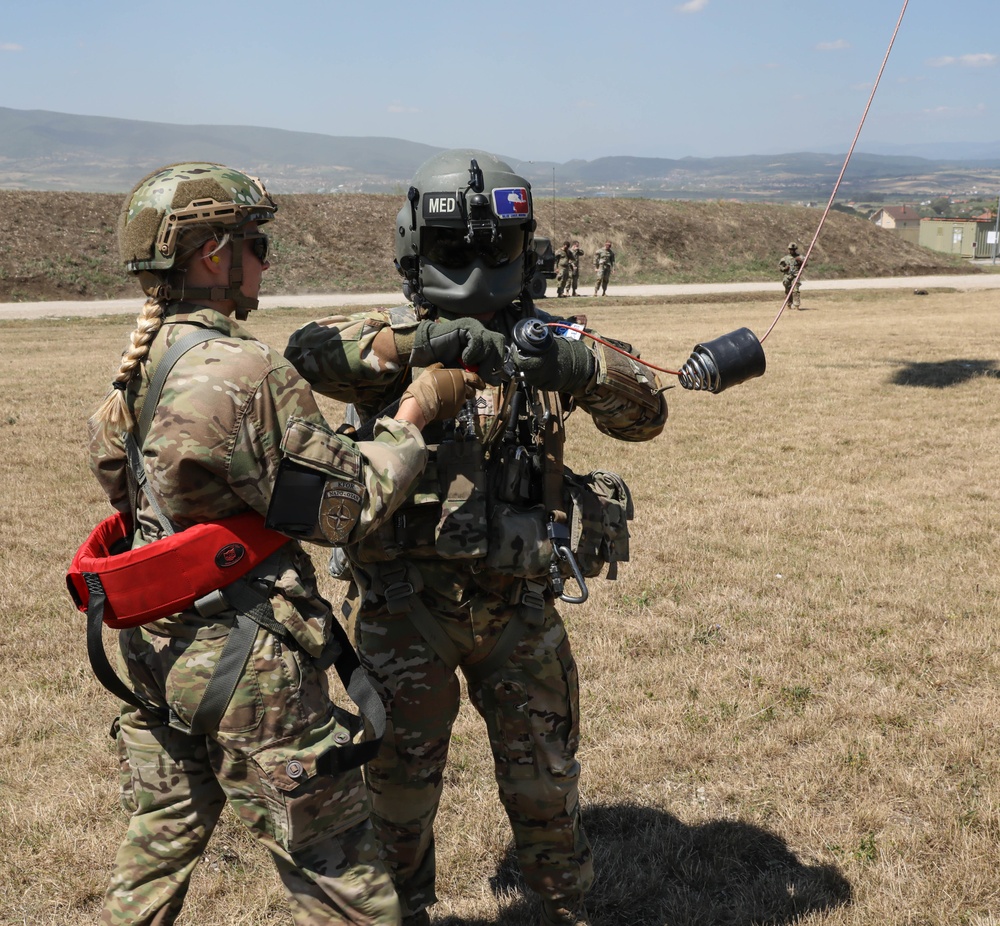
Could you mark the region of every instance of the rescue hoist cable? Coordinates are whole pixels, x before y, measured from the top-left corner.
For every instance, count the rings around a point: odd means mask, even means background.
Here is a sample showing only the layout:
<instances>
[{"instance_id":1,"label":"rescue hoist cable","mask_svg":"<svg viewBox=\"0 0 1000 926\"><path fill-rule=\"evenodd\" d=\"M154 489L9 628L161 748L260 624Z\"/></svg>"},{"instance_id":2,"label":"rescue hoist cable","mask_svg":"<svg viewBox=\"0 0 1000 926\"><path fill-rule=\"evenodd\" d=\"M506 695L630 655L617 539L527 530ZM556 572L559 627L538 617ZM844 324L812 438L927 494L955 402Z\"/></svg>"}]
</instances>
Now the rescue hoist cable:
<instances>
[{"instance_id":1,"label":"rescue hoist cable","mask_svg":"<svg viewBox=\"0 0 1000 926\"><path fill-rule=\"evenodd\" d=\"M771 325L759 341L750 329L742 328L709 342L697 345L682 369L677 371L648 362L597 336L565 321L545 323L551 328L575 328L579 333L656 371L678 376L683 387L697 391L721 392L725 388L763 374L766 364L761 344L770 335L787 306L819 238L853 154L870 109L900 28L909 0L904 0L900 13L857 129L818 225L789 290Z\"/></svg>"},{"instance_id":2,"label":"rescue hoist cable","mask_svg":"<svg viewBox=\"0 0 1000 926\"><path fill-rule=\"evenodd\" d=\"M898 19L870 94L853 139L822 216L794 280L776 316L768 329L760 339L761 343L768 337L789 304L794 290L814 248L831 209L844 176L870 109L894 44L908 4L908 0L904 0Z\"/></svg>"}]
</instances>

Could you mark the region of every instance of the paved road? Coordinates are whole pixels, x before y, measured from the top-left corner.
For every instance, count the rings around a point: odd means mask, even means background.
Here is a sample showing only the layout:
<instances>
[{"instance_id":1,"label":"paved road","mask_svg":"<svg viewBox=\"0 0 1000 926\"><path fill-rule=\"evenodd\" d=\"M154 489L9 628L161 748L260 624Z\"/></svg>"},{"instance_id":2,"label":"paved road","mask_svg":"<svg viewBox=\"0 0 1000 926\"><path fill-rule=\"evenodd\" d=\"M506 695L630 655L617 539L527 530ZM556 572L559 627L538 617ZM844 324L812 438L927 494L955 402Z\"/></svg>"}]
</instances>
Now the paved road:
<instances>
[{"instance_id":1,"label":"paved road","mask_svg":"<svg viewBox=\"0 0 1000 926\"><path fill-rule=\"evenodd\" d=\"M856 289L924 289L943 288L965 290L1000 289L1000 273L975 275L937 276L819 281L807 280L804 285L805 292ZM0 320L57 317L80 317L122 313L137 314L142 300L137 298L100 301L68 301L0 303ZM739 293L744 292L772 292L779 300L784 295L780 283L761 282L706 284L616 285L612 282L611 293L616 296L665 296ZM377 305L397 305L403 301L399 291L389 293L262 296L260 302L261 308L321 308L339 306Z\"/></svg>"}]
</instances>

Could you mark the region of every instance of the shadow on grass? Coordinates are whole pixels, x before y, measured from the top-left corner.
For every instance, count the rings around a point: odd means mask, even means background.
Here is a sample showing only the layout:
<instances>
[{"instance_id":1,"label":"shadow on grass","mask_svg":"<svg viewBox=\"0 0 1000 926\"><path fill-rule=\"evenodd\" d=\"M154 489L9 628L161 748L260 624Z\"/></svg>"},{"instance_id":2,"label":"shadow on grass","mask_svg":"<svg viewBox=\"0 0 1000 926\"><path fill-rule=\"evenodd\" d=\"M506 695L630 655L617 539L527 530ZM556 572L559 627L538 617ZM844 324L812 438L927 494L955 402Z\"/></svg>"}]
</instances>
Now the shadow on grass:
<instances>
[{"instance_id":1,"label":"shadow on grass","mask_svg":"<svg viewBox=\"0 0 1000 926\"><path fill-rule=\"evenodd\" d=\"M1000 378L1000 373L995 360L959 359L937 362L904 362L893 375L891 381L893 385L912 386L941 389L961 384L977 376Z\"/></svg>"},{"instance_id":2,"label":"shadow on grass","mask_svg":"<svg viewBox=\"0 0 1000 926\"><path fill-rule=\"evenodd\" d=\"M689 827L668 813L632 804L591 806L584 811L584 823L593 847L597 880L586 901L593 926L771 926L791 924L805 914L851 903L852 886L834 865L808 865L799 860L780 837L757 826L739 821L720 820ZM490 881L494 896L515 898L496 921L496 926L535 926L539 915L536 899L529 898L511 846ZM493 920L450 918L434 921L435 926L493 926Z\"/></svg>"}]
</instances>

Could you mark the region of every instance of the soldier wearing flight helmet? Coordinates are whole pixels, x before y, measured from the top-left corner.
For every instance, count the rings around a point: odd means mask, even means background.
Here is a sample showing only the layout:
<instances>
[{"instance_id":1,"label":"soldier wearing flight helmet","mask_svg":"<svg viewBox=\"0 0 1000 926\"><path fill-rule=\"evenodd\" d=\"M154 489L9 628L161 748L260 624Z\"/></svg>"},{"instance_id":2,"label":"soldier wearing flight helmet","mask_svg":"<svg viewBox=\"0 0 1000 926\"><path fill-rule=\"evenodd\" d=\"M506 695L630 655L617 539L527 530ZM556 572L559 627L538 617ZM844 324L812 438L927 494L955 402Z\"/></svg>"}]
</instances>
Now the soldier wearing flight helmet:
<instances>
[{"instance_id":1,"label":"soldier wearing flight helmet","mask_svg":"<svg viewBox=\"0 0 1000 926\"><path fill-rule=\"evenodd\" d=\"M562 423L572 409L583 409L603 432L622 441L645 441L661 433L667 406L652 370L567 328L542 354L510 349L519 320L550 321L530 300L526 286L534 263L531 186L503 161L485 151L458 148L435 155L417 170L394 229L397 264L410 305L318 320L294 332L285 353L317 391L355 405L364 419L393 402L417 371L432 364L476 369L487 384L453 421L434 424L426 431L433 462L389 528L347 548L357 647L386 704L392 730L366 772L378 831L408 924L428 924L427 908L436 901L433 824L439 801L451 732L460 704L459 668L467 680L470 699L484 720L495 760L496 778L526 882L542 899L541 923L568 926L588 923L584 899L593 877L590 846L582 826L578 789L578 674L564 625L555 606L562 584L553 553L562 477Z\"/></svg>"}]
</instances>

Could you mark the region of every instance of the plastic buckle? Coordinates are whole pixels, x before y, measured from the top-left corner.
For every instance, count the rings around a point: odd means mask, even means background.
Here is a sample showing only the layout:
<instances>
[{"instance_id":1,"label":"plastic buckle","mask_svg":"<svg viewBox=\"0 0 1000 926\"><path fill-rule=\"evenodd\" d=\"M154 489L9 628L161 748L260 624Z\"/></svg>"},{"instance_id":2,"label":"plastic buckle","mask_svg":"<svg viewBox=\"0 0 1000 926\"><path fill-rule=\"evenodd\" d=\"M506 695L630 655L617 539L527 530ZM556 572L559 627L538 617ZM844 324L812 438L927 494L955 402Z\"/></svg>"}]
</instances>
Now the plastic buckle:
<instances>
[{"instance_id":1,"label":"plastic buckle","mask_svg":"<svg viewBox=\"0 0 1000 926\"><path fill-rule=\"evenodd\" d=\"M195 601L192 606L203 618L210 618L232 608L220 588L208 593Z\"/></svg>"},{"instance_id":2,"label":"plastic buckle","mask_svg":"<svg viewBox=\"0 0 1000 926\"><path fill-rule=\"evenodd\" d=\"M409 610L409 604L407 600L414 592L413 584L408 581L403 580L392 583L386 587L383 594L385 598L390 613L400 613Z\"/></svg>"},{"instance_id":3,"label":"plastic buckle","mask_svg":"<svg viewBox=\"0 0 1000 926\"><path fill-rule=\"evenodd\" d=\"M541 592L533 591L527 588L521 597L520 603L526 607L533 609L540 610L544 609L545 603L544 595Z\"/></svg>"}]
</instances>

